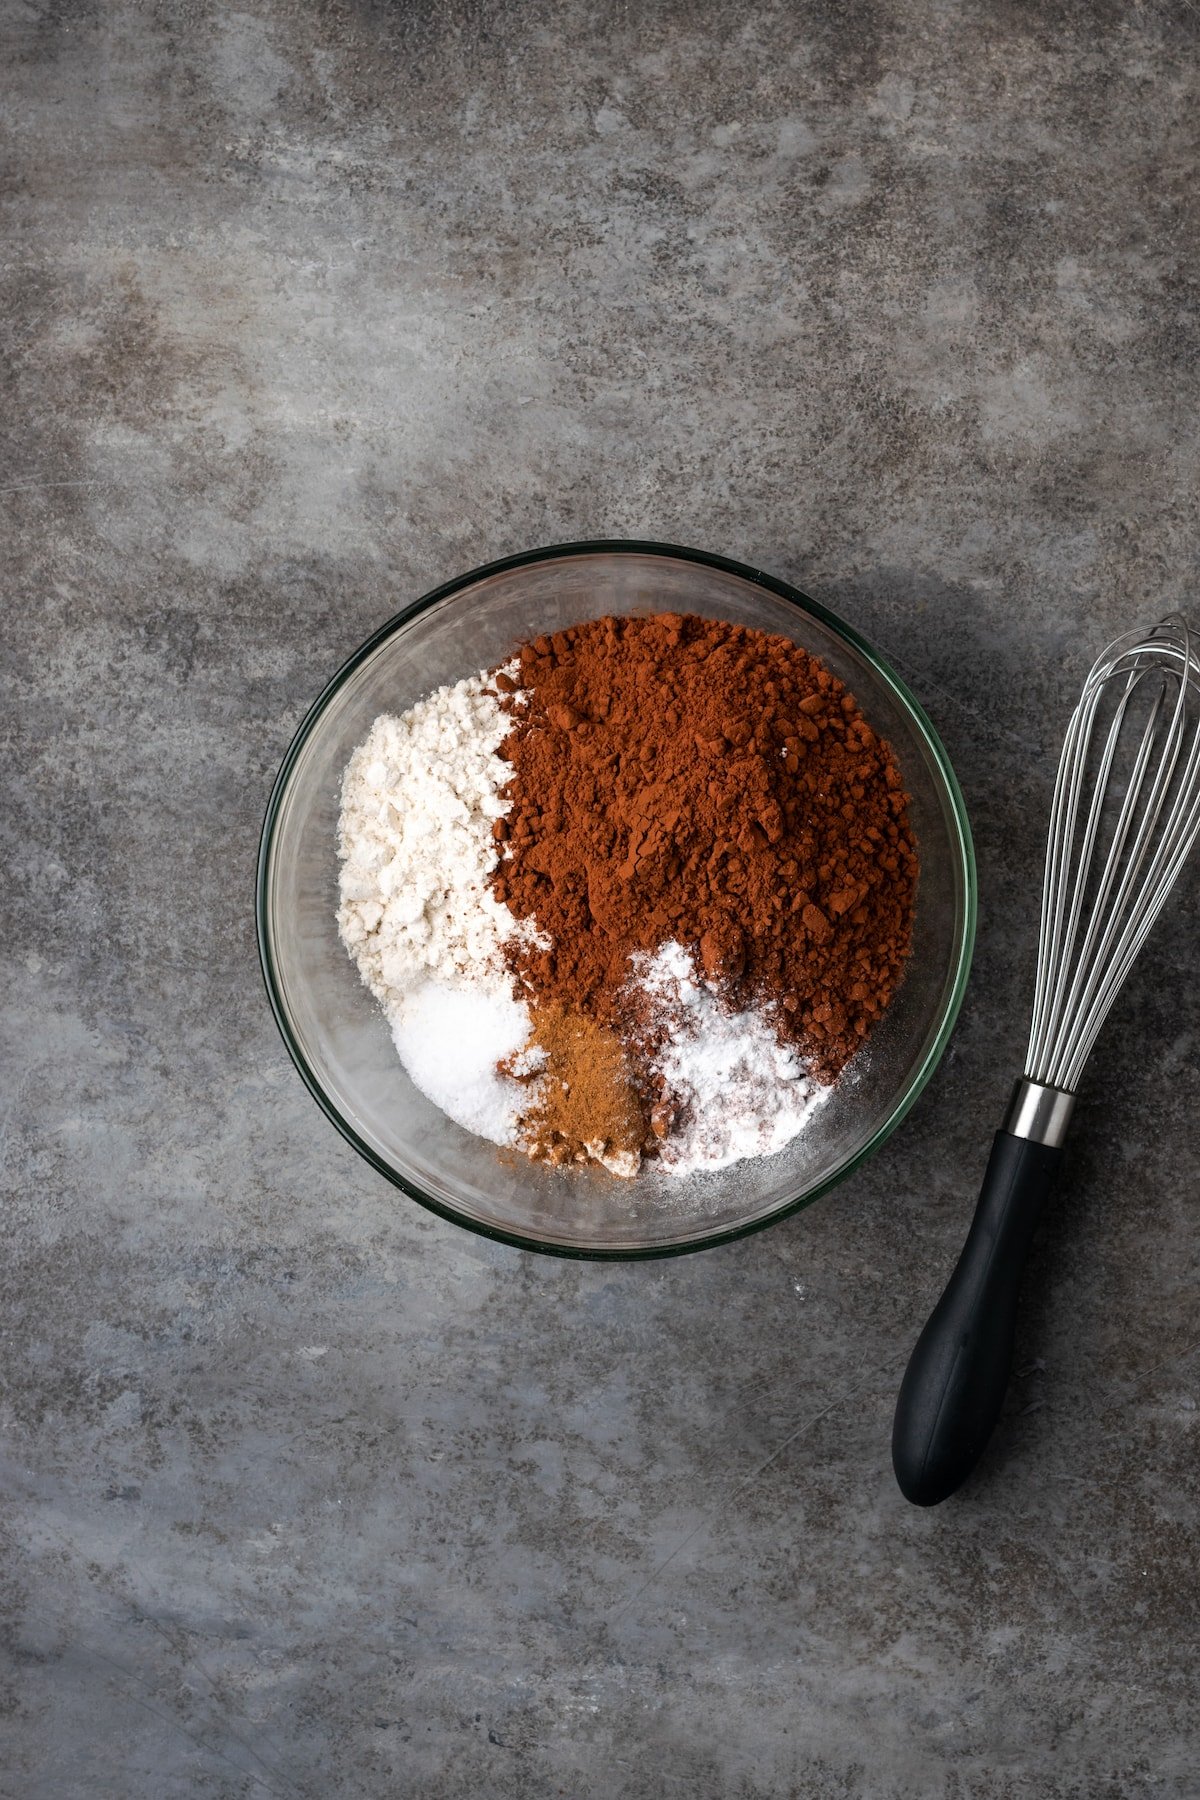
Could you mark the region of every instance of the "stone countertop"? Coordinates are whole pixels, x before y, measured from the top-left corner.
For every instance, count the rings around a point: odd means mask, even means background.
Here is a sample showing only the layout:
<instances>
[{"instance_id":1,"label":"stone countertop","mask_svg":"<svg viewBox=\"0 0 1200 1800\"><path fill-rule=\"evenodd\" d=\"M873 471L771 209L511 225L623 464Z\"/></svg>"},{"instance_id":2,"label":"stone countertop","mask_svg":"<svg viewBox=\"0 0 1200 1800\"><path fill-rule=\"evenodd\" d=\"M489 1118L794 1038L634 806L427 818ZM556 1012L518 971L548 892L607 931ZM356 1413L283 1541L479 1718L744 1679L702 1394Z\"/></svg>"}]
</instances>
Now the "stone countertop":
<instances>
[{"instance_id":1,"label":"stone countertop","mask_svg":"<svg viewBox=\"0 0 1200 1800\"><path fill-rule=\"evenodd\" d=\"M582 0L11 5L3 10L5 462L4 1099L2 1791L25 1800L171 1800L171 1796L810 1797L1194 1796L1196 1790L1200 931L1194 870L1150 945L1089 1069L1066 1173L1038 1248L1006 1415L978 1479L940 1510L913 1511L894 1488L887 1445L898 1375L963 1238L989 1139L1024 1051L1047 805L1062 728L1088 661L1115 632L1197 599L1197 11L1175 4L581 4ZM646 534L722 551L789 577L848 617L894 661L930 709L963 780L977 837L983 903L974 978L950 1053L906 1126L868 1165L812 1211L729 1249L653 1266L570 1265L478 1241L404 1202L335 1136L288 1063L259 986L251 909L256 839L270 782L296 722L329 673L397 605L473 564L544 541Z\"/></svg>"}]
</instances>

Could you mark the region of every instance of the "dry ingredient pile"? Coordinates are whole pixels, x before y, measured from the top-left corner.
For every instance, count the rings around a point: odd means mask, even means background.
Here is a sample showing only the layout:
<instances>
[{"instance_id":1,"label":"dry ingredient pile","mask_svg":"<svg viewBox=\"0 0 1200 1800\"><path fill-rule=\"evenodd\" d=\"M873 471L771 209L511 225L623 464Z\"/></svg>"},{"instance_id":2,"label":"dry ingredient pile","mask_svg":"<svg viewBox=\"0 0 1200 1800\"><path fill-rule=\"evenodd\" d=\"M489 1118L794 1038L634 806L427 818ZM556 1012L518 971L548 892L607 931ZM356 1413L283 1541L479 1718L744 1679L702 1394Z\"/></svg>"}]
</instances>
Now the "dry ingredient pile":
<instances>
[{"instance_id":1,"label":"dry ingredient pile","mask_svg":"<svg viewBox=\"0 0 1200 1800\"><path fill-rule=\"evenodd\" d=\"M801 1131L894 995L909 951L918 865L903 786L891 749L865 722L852 695L822 664L786 639L718 621L672 614L598 619L523 645L509 663L439 690L400 716L383 715L348 763L342 791L339 932L386 1013L400 1057L416 1085L464 1128L553 1164L600 1163L617 1175L633 1175L648 1157L676 1176L778 1151Z\"/></svg>"}]
</instances>

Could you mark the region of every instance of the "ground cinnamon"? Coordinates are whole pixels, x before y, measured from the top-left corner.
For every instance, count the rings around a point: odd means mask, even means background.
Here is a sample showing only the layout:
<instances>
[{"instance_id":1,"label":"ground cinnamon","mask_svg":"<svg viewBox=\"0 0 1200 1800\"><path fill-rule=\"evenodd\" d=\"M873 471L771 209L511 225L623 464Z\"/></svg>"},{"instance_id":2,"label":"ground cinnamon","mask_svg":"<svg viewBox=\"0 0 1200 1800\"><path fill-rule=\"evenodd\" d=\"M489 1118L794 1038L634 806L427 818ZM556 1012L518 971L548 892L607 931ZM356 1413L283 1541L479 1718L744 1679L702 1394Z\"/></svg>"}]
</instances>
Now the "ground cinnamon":
<instances>
[{"instance_id":1,"label":"ground cinnamon","mask_svg":"<svg viewBox=\"0 0 1200 1800\"><path fill-rule=\"evenodd\" d=\"M554 1164L587 1160L599 1161L619 1174L633 1174L638 1166L646 1128L635 1074L619 1036L583 1013L551 1001L534 1009L532 1042L520 1052L520 1066L536 1068L535 1099L518 1124L518 1137L531 1156Z\"/></svg>"},{"instance_id":2,"label":"ground cinnamon","mask_svg":"<svg viewBox=\"0 0 1200 1800\"><path fill-rule=\"evenodd\" d=\"M917 861L901 777L890 748L865 722L853 697L825 666L785 638L703 618L667 613L645 618L602 618L527 644L519 653L520 704L506 698L514 723L500 750L512 765L504 853L493 878L493 893L519 917L533 922L553 949L516 948L512 967L536 1007L555 1004L620 1034L626 1012L630 955L675 939L694 952L708 978L742 1004L770 1004L780 1037L801 1047L822 1079L834 1079L888 1004L910 948Z\"/></svg>"}]
</instances>

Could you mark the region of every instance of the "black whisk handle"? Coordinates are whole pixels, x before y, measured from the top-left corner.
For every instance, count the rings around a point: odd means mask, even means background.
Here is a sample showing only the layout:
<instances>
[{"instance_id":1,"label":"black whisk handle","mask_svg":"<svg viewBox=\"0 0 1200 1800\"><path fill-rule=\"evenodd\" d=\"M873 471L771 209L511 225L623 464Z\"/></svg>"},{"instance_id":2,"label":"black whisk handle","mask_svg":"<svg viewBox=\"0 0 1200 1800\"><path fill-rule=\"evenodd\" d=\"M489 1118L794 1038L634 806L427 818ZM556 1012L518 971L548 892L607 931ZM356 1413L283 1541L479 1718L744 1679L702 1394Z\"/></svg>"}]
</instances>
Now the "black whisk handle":
<instances>
[{"instance_id":1,"label":"black whisk handle","mask_svg":"<svg viewBox=\"0 0 1200 1800\"><path fill-rule=\"evenodd\" d=\"M984 1450L1000 1412L1009 1380L1020 1282L1032 1235L1063 1150L1000 1130L996 1134L971 1228L956 1268L916 1343L901 1386L894 1419L892 1445L893 1467L902 1492L912 1503L926 1507L943 1501L963 1483Z\"/></svg>"}]
</instances>

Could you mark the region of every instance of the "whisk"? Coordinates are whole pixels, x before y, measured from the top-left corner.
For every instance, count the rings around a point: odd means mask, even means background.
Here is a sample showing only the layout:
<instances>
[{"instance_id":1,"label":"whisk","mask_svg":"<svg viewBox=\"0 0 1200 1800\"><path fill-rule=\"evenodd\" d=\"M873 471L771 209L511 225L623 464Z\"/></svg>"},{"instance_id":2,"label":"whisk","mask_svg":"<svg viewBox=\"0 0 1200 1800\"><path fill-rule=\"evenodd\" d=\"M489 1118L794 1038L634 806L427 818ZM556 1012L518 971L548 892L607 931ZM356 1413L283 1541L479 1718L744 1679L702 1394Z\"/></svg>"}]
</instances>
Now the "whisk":
<instances>
[{"instance_id":1,"label":"whisk","mask_svg":"<svg viewBox=\"0 0 1200 1800\"><path fill-rule=\"evenodd\" d=\"M1200 831L1200 656L1185 619L1173 614L1156 627L1119 638L1104 651L1089 673L1066 733L1051 807L1032 1020L1025 1067L995 1138L970 1232L955 1271L916 1344L900 1389L893 1428L893 1466L903 1494L917 1505L935 1505L957 1489L980 1457L999 1415L1009 1378L1020 1277L1035 1226L1061 1155L1080 1077L1101 1028Z\"/></svg>"}]
</instances>

